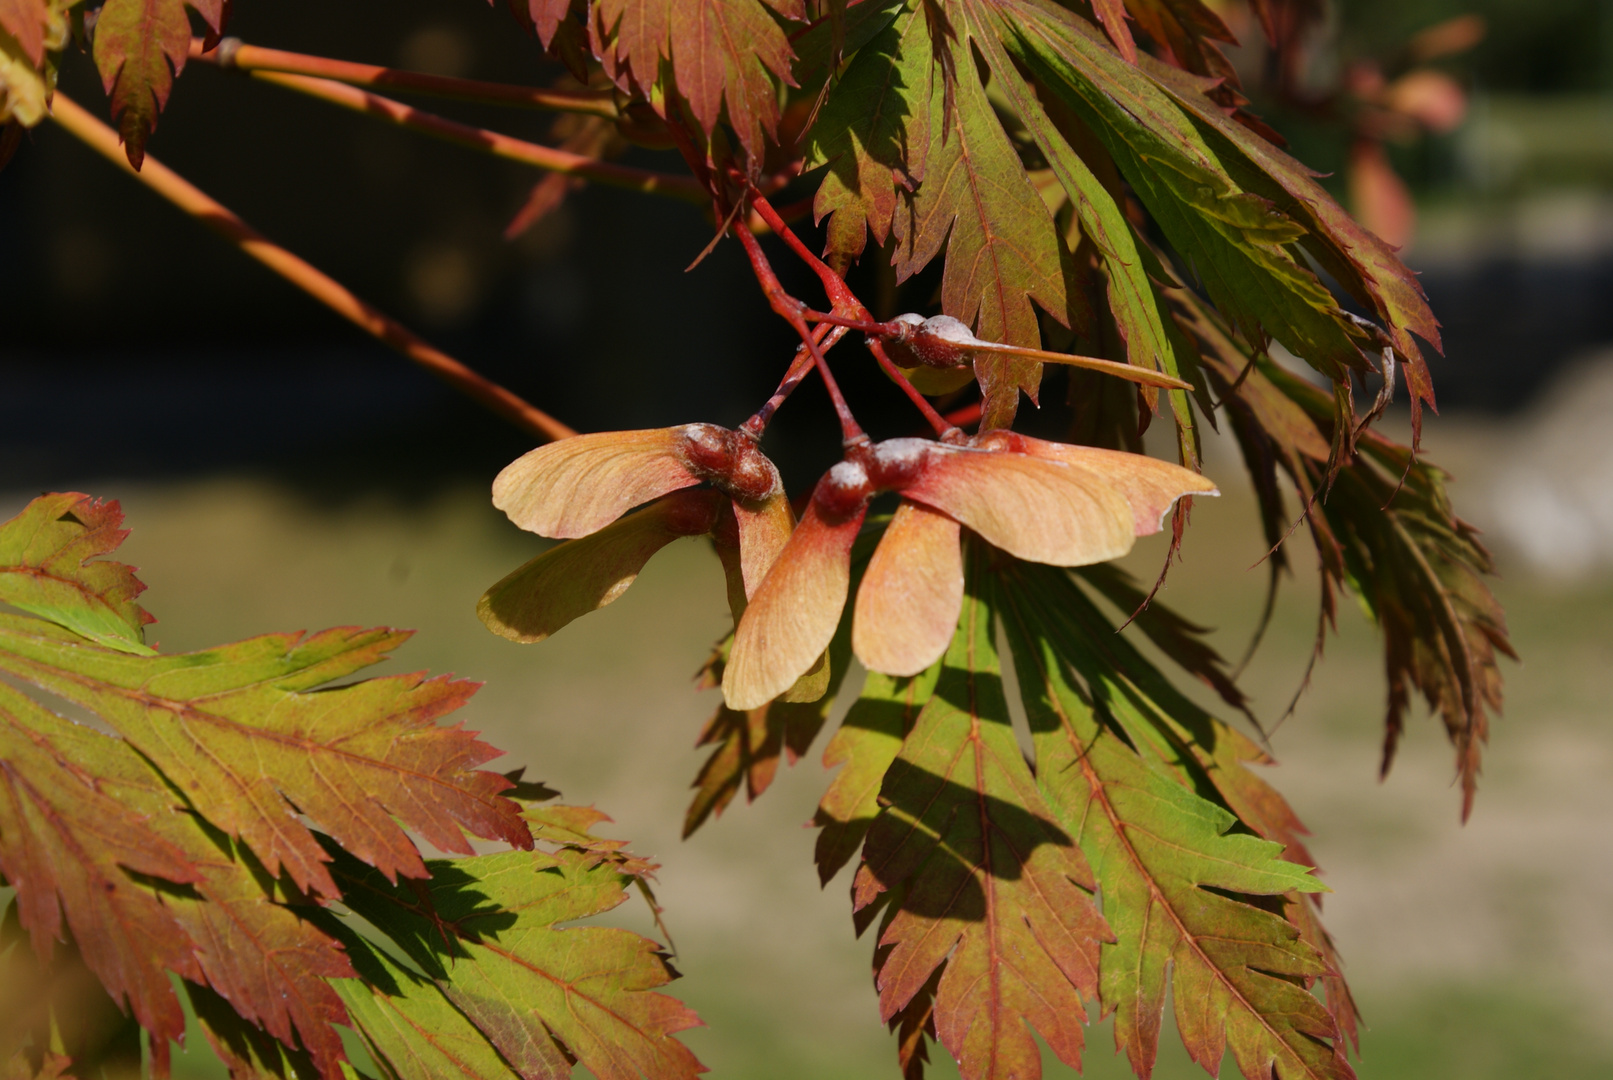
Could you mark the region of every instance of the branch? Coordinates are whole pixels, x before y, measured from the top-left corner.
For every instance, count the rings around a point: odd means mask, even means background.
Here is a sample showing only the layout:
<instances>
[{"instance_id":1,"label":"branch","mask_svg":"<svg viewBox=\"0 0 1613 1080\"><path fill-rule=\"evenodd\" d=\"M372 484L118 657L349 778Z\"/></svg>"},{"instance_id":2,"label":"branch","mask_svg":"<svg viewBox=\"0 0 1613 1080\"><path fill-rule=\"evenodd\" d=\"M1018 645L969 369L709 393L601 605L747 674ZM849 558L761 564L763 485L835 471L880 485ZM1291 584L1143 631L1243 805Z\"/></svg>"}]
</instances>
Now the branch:
<instances>
[{"instance_id":1,"label":"branch","mask_svg":"<svg viewBox=\"0 0 1613 1080\"><path fill-rule=\"evenodd\" d=\"M53 97L52 116L61 126L119 167L233 244L368 333L387 344L467 396L545 441L567 438L577 432L506 389L486 379L428 343L297 256L272 243L236 215L149 155L138 173L126 161L114 131L58 90Z\"/></svg>"},{"instance_id":2,"label":"branch","mask_svg":"<svg viewBox=\"0 0 1613 1080\"><path fill-rule=\"evenodd\" d=\"M272 83L468 148L551 171L642 193L661 195L705 207L710 203L710 194L693 178L638 169L545 146L451 120L331 79L262 70L249 72L254 79Z\"/></svg>"},{"instance_id":3,"label":"branch","mask_svg":"<svg viewBox=\"0 0 1613 1080\"><path fill-rule=\"evenodd\" d=\"M620 114L613 91L545 89L433 75L249 45L236 38L225 38L213 50L204 50L202 38L192 38L189 57L226 69L281 72L324 78L359 87L391 89L474 103L594 115L615 120Z\"/></svg>"},{"instance_id":4,"label":"branch","mask_svg":"<svg viewBox=\"0 0 1613 1080\"><path fill-rule=\"evenodd\" d=\"M832 305L838 310L849 310L863 326L873 326L873 318L866 306L856 297L842 277L810 251L760 192L753 190L751 200L754 210L818 276ZM931 425L938 437L945 441L952 441L962 435L957 428L947 422L889 358L878 337L865 334L865 344L883 371L903 392ZM806 319L806 312L796 317Z\"/></svg>"}]
</instances>

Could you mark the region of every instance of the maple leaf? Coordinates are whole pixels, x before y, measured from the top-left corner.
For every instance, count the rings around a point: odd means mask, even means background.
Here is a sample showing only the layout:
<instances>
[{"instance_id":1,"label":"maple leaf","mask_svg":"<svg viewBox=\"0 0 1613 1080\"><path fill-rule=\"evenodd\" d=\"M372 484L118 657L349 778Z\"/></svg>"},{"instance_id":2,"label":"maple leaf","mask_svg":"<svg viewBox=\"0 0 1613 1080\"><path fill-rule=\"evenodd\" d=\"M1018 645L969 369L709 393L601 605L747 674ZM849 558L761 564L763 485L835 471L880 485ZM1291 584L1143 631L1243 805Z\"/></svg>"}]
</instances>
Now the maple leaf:
<instances>
[{"instance_id":1,"label":"maple leaf","mask_svg":"<svg viewBox=\"0 0 1613 1080\"><path fill-rule=\"evenodd\" d=\"M930 66L922 12L904 5L890 5L883 21L887 24L858 50L826 100L804 146L803 171L830 165L814 197L813 210L817 223L829 218L825 258L842 271L863 252L869 231L881 247L887 241L898 204L899 190L911 190L916 182L906 172L907 135L918 96L927 90ZM878 6L866 0L854 11Z\"/></svg>"},{"instance_id":2,"label":"maple leaf","mask_svg":"<svg viewBox=\"0 0 1613 1080\"><path fill-rule=\"evenodd\" d=\"M1116 1041L1141 1077L1150 1075L1157 1052L1161 1013L1168 982L1177 1025L1189 1055L1214 1075L1228 1048L1245 1077L1257 1080L1279 1075L1352 1079L1335 1019L1304 985L1330 971L1322 953L1303 940L1299 928L1249 898L1324 889L1304 868L1282 860L1280 843L1230 831L1238 816L1150 763L1124 740L1137 738L1137 725L1121 719L1124 685L1094 681L1091 671L1108 666L1091 654L1090 635L1072 624L1068 578L1026 566L1022 577L1004 587L1005 625L1016 661L1036 755L1039 788L1092 861L1114 940L1102 950L1102 998L1116 1014ZM1132 689L1131 710L1140 706Z\"/></svg>"},{"instance_id":3,"label":"maple leaf","mask_svg":"<svg viewBox=\"0 0 1613 1080\"><path fill-rule=\"evenodd\" d=\"M215 35L221 30L225 5L223 0L105 0L95 23L93 54L131 165L138 171L143 161L145 141L156 127L158 115L166 105L173 81L185 66L191 39L187 7L201 15Z\"/></svg>"},{"instance_id":4,"label":"maple leaf","mask_svg":"<svg viewBox=\"0 0 1613 1080\"><path fill-rule=\"evenodd\" d=\"M692 4L668 0L596 0L589 13L589 29L595 55L618 86L655 101L652 89L660 84L663 63L671 71L672 83L666 90L676 89L709 137L726 107L727 118L753 162L760 162L767 140L776 137L780 115L774 78L793 85L791 46L778 19L801 21L805 14L803 0L770 0L766 7L758 0L706 0ZM665 116L665 102L657 101L657 109Z\"/></svg>"},{"instance_id":5,"label":"maple leaf","mask_svg":"<svg viewBox=\"0 0 1613 1080\"><path fill-rule=\"evenodd\" d=\"M971 326L982 339L1023 346L1036 346L1041 338L1033 301L1056 319L1065 320L1066 292L1057 234L1047 207L1031 182L986 95L971 43L985 34L983 5L955 4L957 20L949 26L931 18L932 8L922 8L927 35L909 35L907 47L925 50L937 57L908 126L908 169L920 183L909 204L899 209L894 222L897 247L894 265L900 282L926 266L946 243L948 253L941 288L943 311ZM979 357L975 367L986 401L983 427L1006 426L1013 417L1021 389L1035 401L1041 364L1023 359Z\"/></svg>"},{"instance_id":6,"label":"maple leaf","mask_svg":"<svg viewBox=\"0 0 1613 1080\"><path fill-rule=\"evenodd\" d=\"M826 746L823 757L824 768L842 766L825 793L813 818L821 830L816 843L815 856L821 883L826 884L856 854L880 808L878 797L884 777L896 758L923 705L932 697L940 670L940 663L918 675L905 678L869 672L861 693Z\"/></svg>"},{"instance_id":7,"label":"maple leaf","mask_svg":"<svg viewBox=\"0 0 1613 1080\"><path fill-rule=\"evenodd\" d=\"M742 712L720 703L697 739L696 746L714 746L691 786L697 791L685 814L683 837L691 836L709 817L719 817L743 785L749 801L753 801L769 788L777 773L781 755L792 765L807 751L821 729L839 693L851 658L849 626L841 625L817 669L804 675L790 691L759 707ZM720 686L733 635L723 641L699 676L702 689ZM854 580L869 556L865 549L859 558L854 552Z\"/></svg>"},{"instance_id":8,"label":"maple leaf","mask_svg":"<svg viewBox=\"0 0 1613 1080\"><path fill-rule=\"evenodd\" d=\"M1497 653L1515 659L1502 610L1483 578L1494 573L1494 562L1473 527L1453 512L1439 467L1417 460L1414 450L1368 430L1360 434L1360 452L1339 472L1330 498L1317 499L1327 475L1321 453L1338 421L1323 393L1269 361L1249 356L1208 313L1183 299L1183 317L1201 343L1205 367L1225 401L1254 479L1268 540L1280 561L1288 516L1274 473L1280 467L1298 487L1322 571L1316 652L1320 651L1327 627L1335 622L1338 589L1354 591L1383 632L1389 691L1382 770L1391 766L1413 687L1437 710L1456 750L1464 819L1471 812L1490 712L1501 707L1502 685ZM1280 562L1272 570L1273 589Z\"/></svg>"},{"instance_id":9,"label":"maple leaf","mask_svg":"<svg viewBox=\"0 0 1613 1080\"><path fill-rule=\"evenodd\" d=\"M468 1020L514 1071L524 1077L567 1076L573 1060L604 1080L637 1080L641 1077L691 1079L705 1069L674 1034L701 1022L690 1009L656 990L676 976L656 943L622 929L559 926L612 909L626 899L625 887L638 877L586 847L566 845L553 852L514 852L430 863L431 881L419 892L387 881L372 869L340 853L334 853L346 904L384 932L433 984L430 988ZM433 1059L409 1028L451 1019L421 981L395 977L369 985L390 999L354 1010L366 1038L397 1066L409 1058ZM444 1026L452 1044L435 1049L464 1061L475 1044L460 1025ZM349 985L343 993L351 1001L362 991ZM355 962L364 967L367 959L355 951ZM409 1076L440 1075L429 1070Z\"/></svg>"},{"instance_id":10,"label":"maple leaf","mask_svg":"<svg viewBox=\"0 0 1613 1080\"><path fill-rule=\"evenodd\" d=\"M460 829L522 845L531 841L515 805L497 795L510 783L499 775L474 768L499 753L460 729L438 727L435 719L463 705L474 686L418 674L374 679L317 693L309 691L375 663L408 638L405 632L343 628L311 634L274 634L188 655L134 656L100 649L26 623L0 619L0 669L97 713L186 793L195 808L227 833L242 840L275 876L284 868L298 888L337 895L312 833L290 815L292 806L322 825L345 846L389 875L425 876L420 856L393 816L443 850L470 851Z\"/></svg>"},{"instance_id":11,"label":"maple leaf","mask_svg":"<svg viewBox=\"0 0 1613 1080\"><path fill-rule=\"evenodd\" d=\"M1045 804L1010 726L993 639L993 605L977 554L959 628L935 687L885 778L879 798L885 808L870 827L853 888L855 909L867 909L892 890L875 956L882 1017L889 1021L910 1005L941 967L931 1024L966 1078L1003 1075L1040 1076L1040 1051L1030 1031L1039 1032L1062 1062L1079 1066L1087 999L1096 995L1098 947L1110 934L1090 895L1095 883L1085 859Z\"/></svg>"},{"instance_id":12,"label":"maple leaf","mask_svg":"<svg viewBox=\"0 0 1613 1080\"><path fill-rule=\"evenodd\" d=\"M41 964L48 962L66 921L87 965L121 1006L126 1001L143 1027L168 1040L184 1032L184 1015L168 981L168 970L199 981L202 973L179 921L152 890L132 880L129 871L179 884L194 883L203 877L186 852L155 830L147 817L102 790L98 771L108 768L145 769L139 757L121 741L61 719L10 686L0 682L0 872L17 891L18 914Z\"/></svg>"},{"instance_id":13,"label":"maple leaf","mask_svg":"<svg viewBox=\"0 0 1613 1080\"><path fill-rule=\"evenodd\" d=\"M129 565L98 558L116 549L128 534L121 528L122 514L118 502L103 503L78 493L60 493L35 499L0 532L0 601L57 623L95 642L125 652L151 654L143 639L143 627L155 619L134 601L145 588Z\"/></svg>"}]
</instances>

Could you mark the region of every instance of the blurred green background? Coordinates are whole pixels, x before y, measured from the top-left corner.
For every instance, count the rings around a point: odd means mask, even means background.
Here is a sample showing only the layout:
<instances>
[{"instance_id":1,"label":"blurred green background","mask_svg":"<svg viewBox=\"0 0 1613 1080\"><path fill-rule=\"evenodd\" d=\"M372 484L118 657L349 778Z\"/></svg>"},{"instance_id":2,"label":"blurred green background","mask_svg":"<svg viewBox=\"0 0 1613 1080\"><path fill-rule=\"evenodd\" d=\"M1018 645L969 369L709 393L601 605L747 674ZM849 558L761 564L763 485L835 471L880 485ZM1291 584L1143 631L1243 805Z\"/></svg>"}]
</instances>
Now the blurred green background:
<instances>
[{"instance_id":1,"label":"blurred green background","mask_svg":"<svg viewBox=\"0 0 1613 1080\"><path fill-rule=\"evenodd\" d=\"M666 550L621 601L534 648L487 635L472 611L481 590L538 549L488 506L487 481L526 444L353 332L46 127L0 177L0 515L41 489L73 488L124 501L161 648L178 651L271 630L382 623L421 631L388 669L447 671L488 683L463 715L534 776L614 816L614 832L663 862L660 892L686 977L674 987L709 1023L688 1040L718 1078L891 1077L894 1047L877 1022L867 943L852 937L844 878L818 889L806 822L826 782L820 743L753 806L737 805L686 842L677 835L701 753L694 738L716 701L690 684L727 617L715 558L694 540ZM1446 327L1447 356L1432 360L1444 414L1428 424L1427 455L1453 471L1456 506L1494 540L1516 648L1473 819L1461 827L1449 748L1433 720L1414 722L1388 781L1375 779L1385 694L1377 638L1348 607L1310 689L1271 740L1281 764L1271 777L1310 825L1332 895L1324 906L1366 1019L1360 1073L1369 1080L1613 1076L1613 727L1606 721L1613 671L1613 233L1613 3L1608 0L1351 0L1322 27L1318 86L1338 77L1342 57L1390 57L1408 34L1465 11L1484 14L1490 33L1471 53L1443 63L1471 92L1467 121L1453 132L1389 151L1420 203L1418 231L1406 250ZM709 234L697 214L589 190L516 245L499 237L534 176L200 68L181 78L151 149L274 236L484 370L581 428L740 420L770 388L788 346L728 244L691 275L681 271ZM480 0L243 0L232 31L258 43L478 77L533 81L537 52ZM1223 653L1242 655L1266 580L1251 500L1234 453L1212 444L1207 469L1226 495L1203 503L1162 599L1211 627ZM1296 688L1314 633L1315 587L1302 534L1274 625L1245 678L1262 718L1279 717ZM832 421L810 388L783 414L773 449L797 486L833 452ZM1297 152L1341 192L1344 147L1336 131L1272 112ZM890 434L907 433L880 380L851 373L847 389ZM1092 1026L1087 1076L1125 1075L1102 1023ZM547 121L444 106L456 116L541 138ZM102 103L82 57L62 84L87 106ZM1164 551L1156 538L1128 559L1136 574L1152 579ZM1167 1038L1158 1076L1199 1076ZM194 1054L176 1063L180 1076L216 1075ZM632 904L612 917L648 931L642 908Z\"/></svg>"}]
</instances>

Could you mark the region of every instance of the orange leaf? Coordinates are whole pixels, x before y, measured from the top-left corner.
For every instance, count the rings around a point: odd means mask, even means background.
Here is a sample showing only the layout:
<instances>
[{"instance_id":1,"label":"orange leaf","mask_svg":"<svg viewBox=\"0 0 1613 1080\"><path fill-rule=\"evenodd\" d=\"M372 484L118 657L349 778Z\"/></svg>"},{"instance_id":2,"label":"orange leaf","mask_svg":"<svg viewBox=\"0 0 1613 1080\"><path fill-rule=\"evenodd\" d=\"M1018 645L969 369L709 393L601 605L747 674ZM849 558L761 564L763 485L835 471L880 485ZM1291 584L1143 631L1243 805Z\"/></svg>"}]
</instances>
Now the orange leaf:
<instances>
[{"instance_id":1,"label":"orange leaf","mask_svg":"<svg viewBox=\"0 0 1613 1080\"><path fill-rule=\"evenodd\" d=\"M896 512L870 562L857 595L851 640L857 657L868 669L896 676L912 676L930 667L944 654L953 636L963 598L963 574L959 524L951 518L920 504L904 501Z\"/></svg>"}]
</instances>

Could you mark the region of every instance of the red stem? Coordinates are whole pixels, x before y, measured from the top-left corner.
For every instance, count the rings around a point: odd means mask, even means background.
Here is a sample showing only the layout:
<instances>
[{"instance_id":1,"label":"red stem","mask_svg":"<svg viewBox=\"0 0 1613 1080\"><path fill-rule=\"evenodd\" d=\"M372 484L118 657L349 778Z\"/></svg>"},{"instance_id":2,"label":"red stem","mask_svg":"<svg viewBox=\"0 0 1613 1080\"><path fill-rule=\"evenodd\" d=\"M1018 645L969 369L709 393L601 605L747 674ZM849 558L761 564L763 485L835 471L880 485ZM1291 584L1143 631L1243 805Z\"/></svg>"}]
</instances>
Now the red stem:
<instances>
[{"instance_id":1,"label":"red stem","mask_svg":"<svg viewBox=\"0 0 1613 1080\"><path fill-rule=\"evenodd\" d=\"M849 319L839 315L802 311L798 317L861 330L866 334L866 345L884 371L919 410L941 439L952 442L963 434L942 417L889 358L878 337L896 333L895 327L873 320L871 313L855 295L840 275L810 251L767 200L753 188L751 195L753 205L760 216L818 275L833 306L851 310L857 318Z\"/></svg>"},{"instance_id":2,"label":"red stem","mask_svg":"<svg viewBox=\"0 0 1613 1080\"><path fill-rule=\"evenodd\" d=\"M772 396L740 429L758 440L776 411L804 378L813 368L816 360L804 344L797 349L794 360ZM819 343L820 351L824 352L833 347L846 332L845 328L832 328L821 326L813 329L813 336Z\"/></svg>"},{"instance_id":3,"label":"red stem","mask_svg":"<svg viewBox=\"0 0 1613 1080\"><path fill-rule=\"evenodd\" d=\"M867 442L868 438L855 419L828 366L818 342L802 315L805 305L787 293L777 278L758 242L748 229L740 228L733 230L739 237L751 262L755 274L774 311L794 327L809 351L833 403L842 428L844 444L849 445Z\"/></svg>"}]
</instances>

